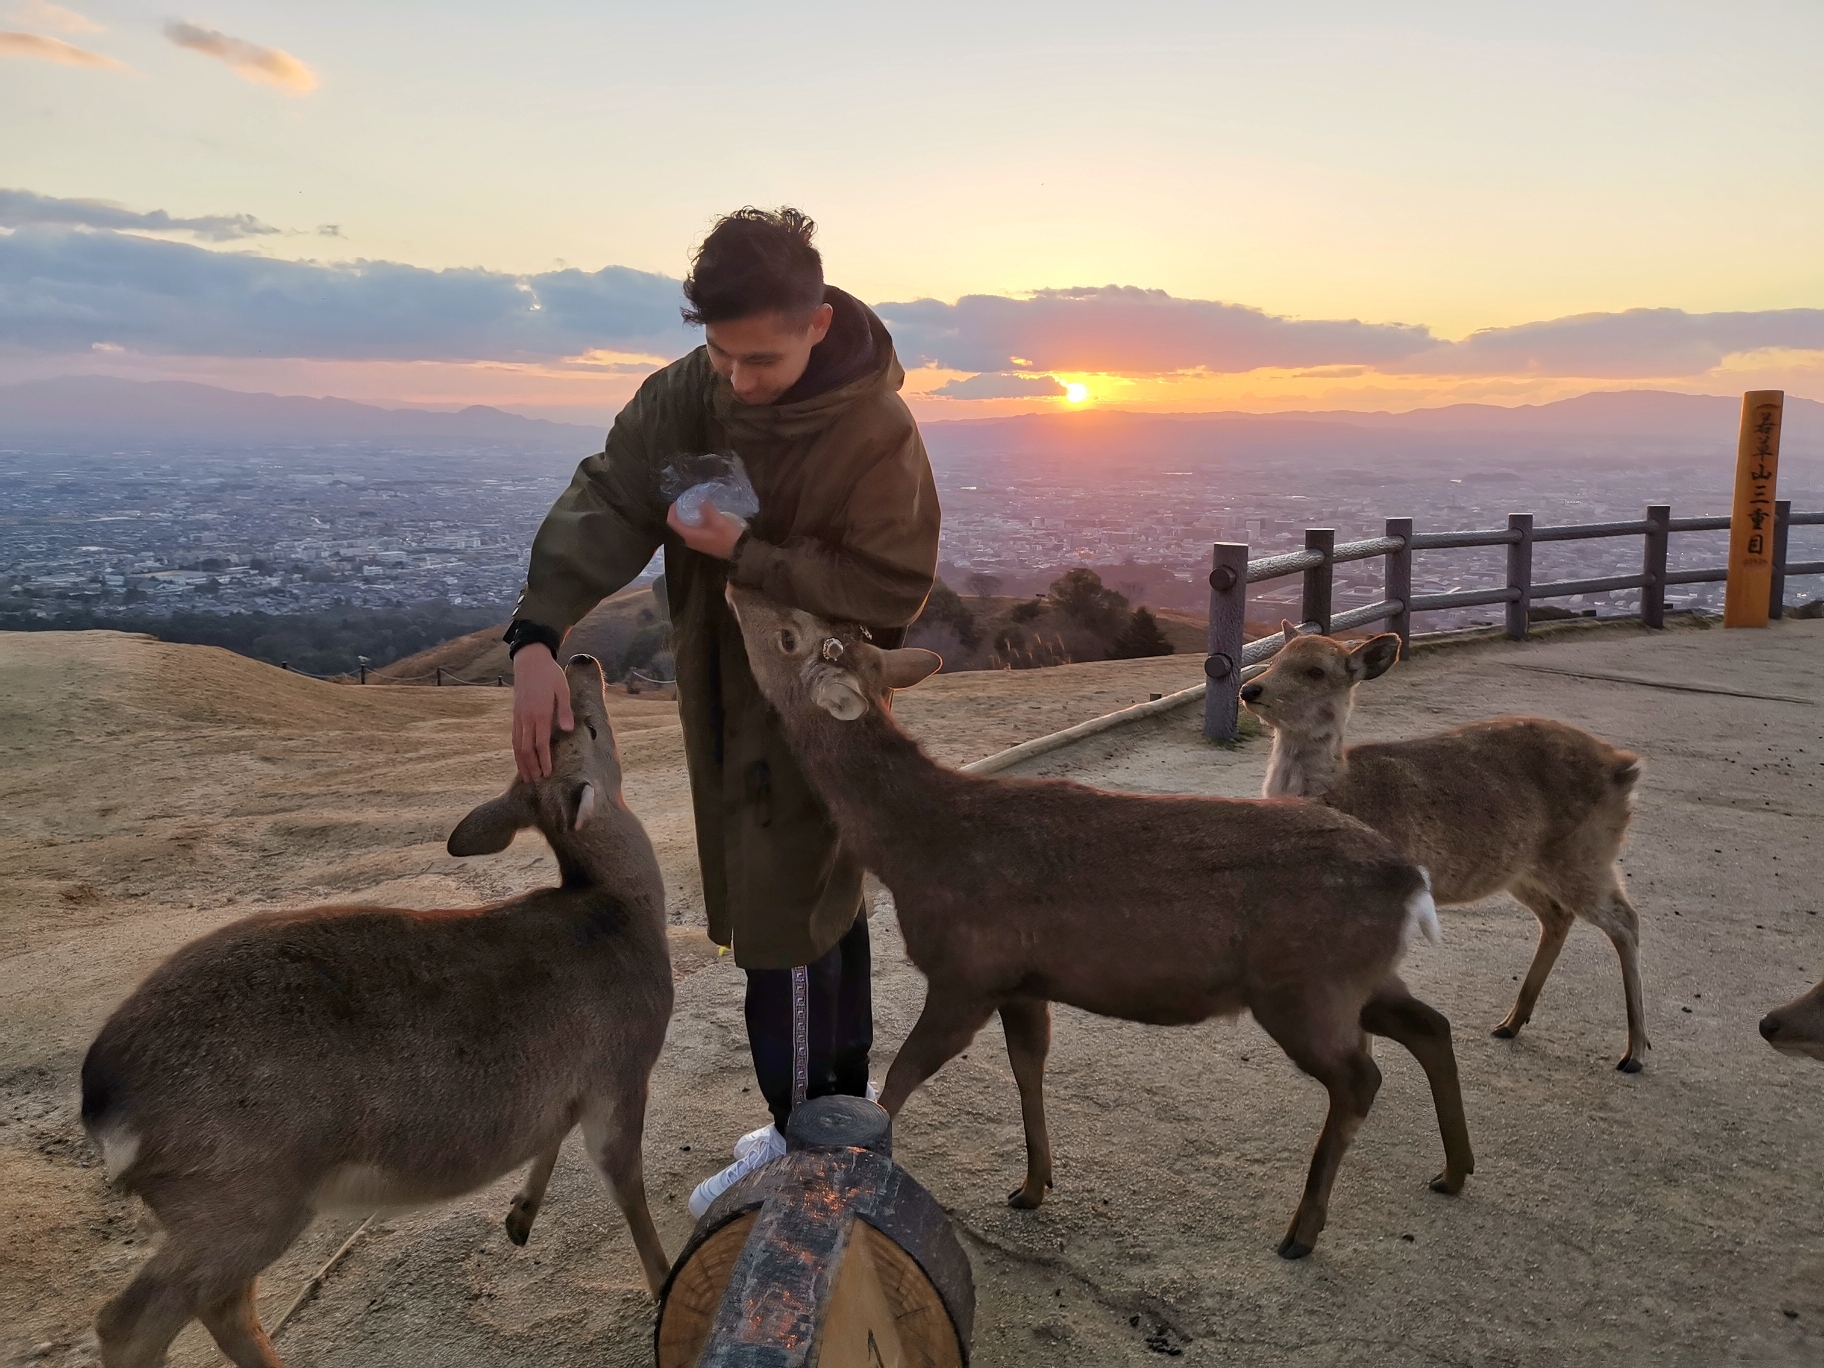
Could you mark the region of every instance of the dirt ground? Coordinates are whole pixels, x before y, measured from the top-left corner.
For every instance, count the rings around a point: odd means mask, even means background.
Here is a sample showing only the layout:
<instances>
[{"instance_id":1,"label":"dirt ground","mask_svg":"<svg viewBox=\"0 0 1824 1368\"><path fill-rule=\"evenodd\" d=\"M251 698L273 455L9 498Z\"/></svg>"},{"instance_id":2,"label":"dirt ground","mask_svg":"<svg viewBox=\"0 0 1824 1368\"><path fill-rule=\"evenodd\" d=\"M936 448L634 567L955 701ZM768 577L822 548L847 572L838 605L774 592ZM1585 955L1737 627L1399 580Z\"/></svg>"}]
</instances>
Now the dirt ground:
<instances>
[{"instance_id":1,"label":"dirt ground","mask_svg":"<svg viewBox=\"0 0 1824 1368\"><path fill-rule=\"evenodd\" d=\"M1002 1205L1023 1163L1016 1095L996 1026L911 1100L896 1129L896 1155L951 1211L974 1263L979 1298L974 1361L983 1368L1048 1364L1727 1364L1824 1363L1824 1142L1816 1068L1774 1054L1755 1035L1757 1017L1824 974L1818 823L1824 801L1824 622L1751 633L1610 631L1430 653L1362 689L1358 735L1397 737L1500 711L1557 715L1640 751L1649 763L1625 867L1641 914L1651 1056L1640 1076L1614 1072L1625 1036L1618 971L1606 940L1580 926L1519 1041L1489 1039L1531 955L1533 920L1509 900L1444 913L1444 945L1414 949L1407 981L1454 1021L1478 1169L1459 1199L1429 1193L1439 1147L1420 1074L1400 1051L1378 1052L1388 1081L1339 1178L1329 1226L1312 1258L1293 1265L1274 1257L1322 1117L1323 1097L1249 1021L1164 1032L1059 1011L1048 1086L1059 1186L1036 1214ZM300 679L222 652L100 634L0 636L0 999L0 1363L85 1364L86 1323L157 1238L103 1181L75 1117L76 1071L90 1037L137 980L181 942L250 910L332 900L427 906L477 903L549 881L553 866L534 836L496 857L458 862L442 852L448 828L509 778L504 692L339 686ZM625 1230L573 1140L528 1248L514 1249L500 1228L514 1178L448 1207L378 1222L278 1341L293 1366L649 1364L651 1310ZM615 699L632 805L651 830L671 887L678 1002L647 1128L648 1183L668 1249L686 1239L686 1194L764 1114L752 1087L740 1015L741 975L704 942L677 728L669 703ZM1028 672L941 676L900 697L896 715L951 764L1196 681L1200 661L1171 657ZM1192 708L1031 761L1026 771L1142 791L1258 792L1266 744L1205 745ZM923 991L886 910L874 918L878 1075L915 1017ZM315 1226L262 1282L270 1318L354 1227L347 1220ZM194 1326L172 1351L178 1366L221 1362ZM1578 675L1604 675L1812 701L1685 691Z\"/></svg>"}]
</instances>

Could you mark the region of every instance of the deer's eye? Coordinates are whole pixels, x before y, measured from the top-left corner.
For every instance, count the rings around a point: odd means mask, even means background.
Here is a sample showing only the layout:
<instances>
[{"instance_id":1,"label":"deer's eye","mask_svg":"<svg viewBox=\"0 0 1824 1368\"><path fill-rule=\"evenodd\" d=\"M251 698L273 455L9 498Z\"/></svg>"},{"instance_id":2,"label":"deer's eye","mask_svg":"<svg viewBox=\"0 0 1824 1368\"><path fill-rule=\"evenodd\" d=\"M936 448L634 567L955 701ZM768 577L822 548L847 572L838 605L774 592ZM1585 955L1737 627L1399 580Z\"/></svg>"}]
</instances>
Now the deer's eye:
<instances>
[{"instance_id":1,"label":"deer's eye","mask_svg":"<svg viewBox=\"0 0 1824 1368\"><path fill-rule=\"evenodd\" d=\"M592 740L597 739L597 732L593 722L585 720L585 725Z\"/></svg>"},{"instance_id":2,"label":"deer's eye","mask_svg":"<svg viewBox=\"0 0 1824 1368\"><path fill-rule=\"evenodd\" d=\"M795 654L799 642L794 632L790 628L781 630L779 637L779 642L782 650L788 654Z\"/></svg>"},{"instance_id":3,"label":"deer's eye","mask_svg":"<svg viewBox=\"0 0 1824 1368\"><path fill-rule=\"evenodd\" d=\"M1305 673L1308 678L1314 681L1322 681L1326 676L1326 671L1320 667L1313 666L1308 668Z\"/></svg>"}]
</instances>

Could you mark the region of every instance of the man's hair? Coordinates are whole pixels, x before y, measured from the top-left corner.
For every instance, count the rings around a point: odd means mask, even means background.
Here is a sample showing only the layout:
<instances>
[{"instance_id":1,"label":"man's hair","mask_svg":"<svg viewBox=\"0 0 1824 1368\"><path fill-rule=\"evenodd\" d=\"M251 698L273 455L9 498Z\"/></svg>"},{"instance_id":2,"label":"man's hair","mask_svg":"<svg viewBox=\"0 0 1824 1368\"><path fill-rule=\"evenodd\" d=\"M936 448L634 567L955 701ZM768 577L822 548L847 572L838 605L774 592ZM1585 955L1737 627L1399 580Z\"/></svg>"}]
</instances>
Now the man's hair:
<instances>
[{"instance_id":1,"label":"man's hair","mask_svg":"<svg viewBox=\"0 0 1824 1368\"><path fill-rule=\"evenodd\" d=\"M812 244L816 224L807 216L790 206L768 211L748 206L720 219L698 248L682 290L689 304L681 311L685 323L695 326L775 313L806 320L825 301L821 255Z\"/></svg>"}]
</instances>

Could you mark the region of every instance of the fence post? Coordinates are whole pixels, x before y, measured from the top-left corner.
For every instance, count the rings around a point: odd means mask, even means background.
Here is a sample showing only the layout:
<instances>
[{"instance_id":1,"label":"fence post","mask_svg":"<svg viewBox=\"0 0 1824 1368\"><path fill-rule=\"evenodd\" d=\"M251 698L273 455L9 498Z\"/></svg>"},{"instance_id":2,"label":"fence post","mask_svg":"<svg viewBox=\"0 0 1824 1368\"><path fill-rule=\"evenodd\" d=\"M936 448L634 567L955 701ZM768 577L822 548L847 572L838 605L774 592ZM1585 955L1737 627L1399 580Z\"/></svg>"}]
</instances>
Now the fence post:
<instances>
[{"instance_id":1,"label":"fence post","mask_svg":"<svg viewBox=\"0 0 1824 1368\"><path fill-rule=\"evenodd\" d=\"M1509 514L1508 529L1519 534L1518 540L1508 545L1507 568L1507 588L1517 591L1517 598L1506 605L1506 634L1510 639L1525 640L1529 638L1528 618L1532 577L1532 538L1533 514Z\"/></svg>"},{"instance_id":2,"label":"fence post","mask_svg":"<svg viewBox=\"0 0 1824 1368\"><path fill-rule=\"evenodd\" d=\"M367 673L367 666L363 664L359 666L359 682L364 685L366 681Z\"/></svg>"},{"instance_id":3,"label":"fence post","mask_svg":"<svg viewBox=\"0 0 1824 1368\"><path fill-rule=\"evenodd\" d=\"M1325 557L1322 564L1304 572L1301 623L1316 623L1319 634L1329 635L1332 610L1334 566L1331 559L1335 538L1334 529L1306 529L1304 549L1321 551Z\"/></svg>"},{"instance_id":4,"label":"fence post","mask_svg":"<svg viewBox=\"0 0 1824 1368\"><path fill-rule=\"evenodd\" d=\"M1663 629L1665 596L1669 541L1670 505L1648 505L1645 514L1649 527L1644 539L1642 575L1646 582L1641 591L1641 616L1644 625L1652 629Z\"/></svg>"},{"instance_id":5,"label":"fence post","mask_svg":"<svg viewBox=\"0 0 1824 1368\"><path fill-rule=\"evenodd\" d=\"M1791 500L1780 500L1775 502L1775 517L1772 546L1769 617L1776 620L1783 618L1783 599L1785 572L1788 556L1789 518L1791 507Z\"/></svg>"},{"instance_id":6,"label":"fence post","mask_svg":"<svg viewBox=\"0 0 1824 1368\"><path fill-rule=\"evenodd\" d=\"M1412 551L1411 542L1413 523L1412 518L1392 518L1386 520L1384 534L1388 538L1400 537L1404 544L1399 551L1388 553L1384 558L1384 600L1399 603L1400 609L1387 621L1387 629L1398 634L1401 641L1401 657L1409 655L1411 627L1410 599L1411 595Z\"/></svg>"},{"instance_id":7,"label":"fence post","mask_svg":"<svg viewBox=\"0 0 1824 1368\"><path fill-rule=\"evenodd\" d=\"M1247 569L1249 546L1245 543L1215 543L1212 550L1212 568L1208 578L1211 591L1208 633L1208 653L1204 667L1207 679L1204 732L1207 739L1231 741L1238 738L1238 714L1241 664L1247 596Z\"/></svg>"},{"instance_id":8,"label":"fence post","mask_svg":"<svg viewBox=\"0 0 1824 1368\"><path fill-rule=\"evenodd\" d=\"M435 681L435 685L440 687L442 682L443 667L440 666L436 667Z\"/></svg>"}]
</instances>

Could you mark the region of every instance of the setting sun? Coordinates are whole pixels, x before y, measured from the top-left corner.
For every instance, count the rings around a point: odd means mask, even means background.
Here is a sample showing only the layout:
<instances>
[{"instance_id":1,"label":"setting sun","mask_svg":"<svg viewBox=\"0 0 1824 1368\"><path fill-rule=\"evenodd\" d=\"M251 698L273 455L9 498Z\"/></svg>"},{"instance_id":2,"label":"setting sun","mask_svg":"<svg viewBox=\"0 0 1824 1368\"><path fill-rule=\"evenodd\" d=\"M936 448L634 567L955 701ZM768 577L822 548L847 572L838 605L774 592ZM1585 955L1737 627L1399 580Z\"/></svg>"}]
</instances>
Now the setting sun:
<instances>
[{"instance_id":1,"label":"setting sun","mask_svg":"<svg viewBox=\"0 0 1824 1368\"><path fill-rule=\"evenodd\" d=\"M1084 403L1090 395L1087 386L1081 383L1072 382L1065 385L1067 402L1074 405Z\"/></svg>"}]
</instances>

